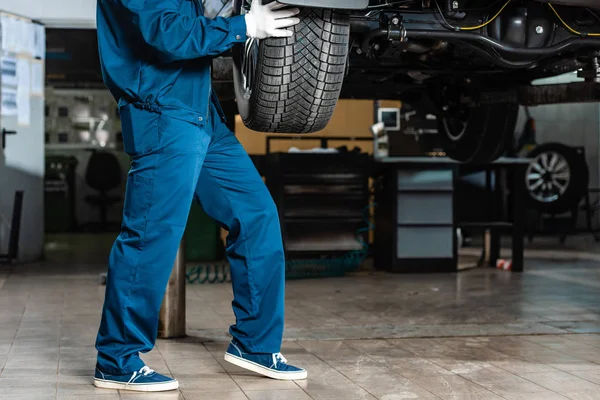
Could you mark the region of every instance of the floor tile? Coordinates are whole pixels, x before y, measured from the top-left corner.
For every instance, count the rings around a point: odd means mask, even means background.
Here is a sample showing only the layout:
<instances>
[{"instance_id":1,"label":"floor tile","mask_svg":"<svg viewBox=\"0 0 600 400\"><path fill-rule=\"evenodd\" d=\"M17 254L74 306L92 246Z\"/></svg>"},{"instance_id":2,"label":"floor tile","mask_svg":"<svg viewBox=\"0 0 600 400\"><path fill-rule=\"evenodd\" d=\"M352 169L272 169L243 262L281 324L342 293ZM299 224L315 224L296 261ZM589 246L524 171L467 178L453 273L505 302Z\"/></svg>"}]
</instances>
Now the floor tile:
<instances>
[{"instance_id":1,"label":"floor tile","mask_svg":"<svg viewBox=\"0 0 600 400\"><path fill-rule=\"evenodd\" d=\"M578 361L554 362L550 362L548 365L558 370L569 372L572 371L576 371L593 370L598 368L599 364L588 361L582 360L576 360Z\"/></svg>"},{"instance_id":2,"label":"floor tile","mask_svg":"<svg viewBox=\"0 0 600 400\"><path fill-rule=\"evenodd\" d=\"M90 395L99 395L107 393L105 389L96 388L91 381L86 383L81 384L59 383L58 386L58 395L78 395L82 397Z\"/></svg>"},{"instance_id":3,"label":"floor tile","mask_svg":"<svg viewBox=\"0 0 600 400\"><path fill-rule=\"evenodd\" d=\"M536 362L524 361L516 359L508 359L510 360L494 361L490 361L490 365L491 364L497 367L505 370L514 374L519 375L525 373L548 372L552 371L556 371L557 369L549 365L544 364Z\"/></svg>"},{"instance_id":4,"label":"floor tile","mask_svg":"<svg viewBox=\"0 0 600 400\"><path fill-rule=\"evenodd\" d=\"M132 392L128 391L120 391L120 400L186 400L184 396L181 392L177 391L161 392L139 393Z\"/></svg>"},{"instance_id":5,"label":"floor tile","mask_svg":"<svg viewBox=\"0 0 600 400\"><path fill-rule=\"evenodd\" d=\"M594 383L600 385L600 364L598 367L594 369L584 370L579 370L569 371L569 373L573 375L583 379Z\"/></svg>"},{"instance_id":6,"label":"floor tile","mask_svg":"<svg viewBox=\"0 0 600 400\"><path fill-rule=\"evenodd\" d=\"M443 400L505 400L506 398L500 396L488 391L483 392L473 393L467 394L463 393L459 394L442 395L438 397Z\"/></svg>"},{"instance_id":7,"label":"floor tile","mask_svg":"<svg viewBox=\"0 0 600 400\"><path fill-rule=\"evenodd\" d=\"M333 388L318 390L308 390L307 392L313 399L318 400L375 400L376 398L363 389L355 385L353 387L337 388Z\"/></svg>"},{"instance_id":8,"label":"floor tile","mask_svg":"<svg viewBox=\"0 0 600 400\"><path fill-rule=\"evenodd\" d=\"M553 392L549 392L528 393L524 393L520 394L516 393L504 393L503 396L506 400L564 400L568 398Z\"/></svg>"},{"instance_id":9,"label":"floor tile","mask_svg":"<svg viewBox=\"0 0 600 400\"><path fill-rule=\"evenodd\" d=\"M600 392L598 391L588 391L584 392L572 392L567 395L568 398L574 400L600 400Z\"/></svg>"},{"instance_id":10,"label":"floor tile","mask_svg":"<svg viewBox=\"0 0 600 400\"><path fill-rule=\"evenodd\" d=\"M246 396L251 400L310 400L311 398L308 394L301 390L271 390L267 391L245 391Z\"/></svg>"},{"instance_id":11,"label":"floor tile","mask_svg":"<svg viewBox=\"0 0 600 400\"><path fill-rule=\"evenodd\" d=\"M14 369L27 369L25 368L34 369L52 370L56 371L58 367L59 363L58 356L53 360L41 360L37 361L27 360L21 360L9 358L5 364L5 368Z\"/></svg>"},{"instance_id":12,"label":"floor tile","mask_svg":"<svg viewBox=\"0 0 600 400\"><path fill-rule=\"evenodd\" d=\"M293 381L274 380L262 377L236 376L232 376L236 384L244 391L263 391L272 390L276 391L289 390L298 390L299 386Z\"/></svg>"},{"instance_id":13,"label":"floor tile","mask_svg":"<svg viewBox=\"0 0 600 400\"><path fill-rule=\"evenodd\" d=\"M39 397L44 397L55 396L56 392L56 388L20 387L0 387L0 399L11 399L17 397L27 397L27 396L31 399L36 399Z\"/></svg>"},{"instance_id":14,"label":"floor tile","mask_svg":"<svg viewBox=\"0 0 600 400\"><path fill-rule=\"evenodd\" d=\"M479 392L488 392L485 388L470 381L460 376L454 375L441 375L437 376L426 376L420 377L412 376L410 379L429 391L438 396L442 395L463 394L468 394L472 393L475 394Z\"/></svg>"},{"instance_id":15,"label":"floor tile","mask_svg":"<svg viewBox=\"0 0 600 400\"><path fill-rule=\"evenodd\" d=\"M86 394L84 398L79 394L72 394L58 395L56 400L119 400L120 398L118 391L113 393L99 394Z\"/></svg>"},{"instance_id":16,"label":"floor tile","mask_svg":"<svg viewBox=\"0 0 600 400\"><path fill-rule=\"evenodd\" d=\"M528 394L533 393L548 392L548 389L542 386L526 381L519 381L517 382L501 384L481 384L488 390L503 396L507 394Z\"/></svg>"},{"instance_id":17,"label":"floor tile","mask_svg":"<svg viewBox=\"0 0 600 400\"><path fill-rule=\"evenodd\" d=\"M600 394L600 385L593 383L570 374L566 372L558 371L556 372L533 373L521 374L524 378L548 389L563 395L568 395L573 392L591 392L596 391Z\"/></svg>"},{"instance_id":18,"label":"floor tile","mask_svg":"<svg viewBox=\"0 0 600 400\"><path fill-rule=\"evenodd\" d=\"M60 369L59 374L61 376L81 376L92 377L94 374L94 368L73 368L75 369L67 368L63 368L65 369Z\"/></svg>"},{"instance_id":19,"label":"floor tile","mask_svg":"<svg viewBox=\"0 0 600 400\"><path fill-rule=\"evenodd\" d=\"M33 379L30 377L0 378L0 389L5 388L41 388L53 391L55 391L57 384L57 376L40 376Z\"/></svg>"},{"instance_id":20,"label":"floor tile","mask_svg":"<svg viewBox=\"0 0 600 400\"><path fill-rule=\"evenodd\" d=\"M385 365L407 377L416 376L425 376L448 375L453 375L452 372L440 366L434 362L428 359L419 357L413 357L396 360Z\"/></svg>"},{"instance_id":21,"label":"floor tile","mask_svg":"<svg viewBox=\"0 0 600 400\"><path fill-rule=\"evenodd\" d=\"M4 378L27 377L52 376L57 376L57 369L52 370L44 369L22 368L3 368L1 376L0 374L0 379Z\"/></svg>"},{"instance_id":22,"label":"floor tile","mask_svg":"<svg viewBox=\"0 0 600 400\"><path fill-rule=\"evenodd\" d=\"M240 391L239 387L231 377L224 373L222 374L209 374L187 375L173 375L180 382L180 388L197 392L217 392Z\"/></svg>"},{"instance_id":23,"label":"floor tile","mask_svg":"<svg viewBox=\"0 0 600 400\"><path fill-rule=\"evenodd\" d=\"M378 370L372 371L367 371L369 370L351 374L344 372L345 376L375 397L382 398L393 396L403 396L408 398L412 397L425 398L434 398L433 391L428 388L426 390L417 383L412 380L408 379L393 371L383 371Z\"/></svg>"},{"instance_id":24,"label":"floor tile","mask_svg":"<svg viewBox=\"0 0 600 400\"><path fill-rule=\"evenodd\" d=\"M217 392L213 393L209 392L196 392L183 389L182 392L186 400L248 400L248 397L242 391L236 392Z\"/></svg>"}]
</instances>

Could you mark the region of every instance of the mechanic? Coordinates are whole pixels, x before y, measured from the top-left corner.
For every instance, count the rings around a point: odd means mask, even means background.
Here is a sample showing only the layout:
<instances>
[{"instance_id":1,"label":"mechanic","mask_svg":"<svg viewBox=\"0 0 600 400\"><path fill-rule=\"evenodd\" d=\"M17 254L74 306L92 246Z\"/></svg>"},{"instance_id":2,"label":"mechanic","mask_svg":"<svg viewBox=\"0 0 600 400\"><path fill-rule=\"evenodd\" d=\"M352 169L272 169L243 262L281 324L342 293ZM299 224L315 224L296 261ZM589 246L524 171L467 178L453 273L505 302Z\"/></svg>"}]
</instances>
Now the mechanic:
<instances>
[{"instance_id":1,"label":"mechanic","mask_svg":"<svg viewBox=\"0 0 600 400\"><path fill-rule=\"evenodd\" d=\"M224 116L216 95L211 89L211 60L237 43L243 43L249 38L288 37L294 34L289 28L299 23L298 10L273 2L263 6L260 0L254 0L248 14L226 18L206 19L200 0L98 0L97 19L99 50L104 81L118 102L125 151L132 159L127 184L121 231L111 250L104 306L96 346L98 353L94 382L96 387L140 391L162 391L178 389L178 381L156 373L141 360L140 355L153 349L157 335L159 312L193 199L199 201L206 212L228 230L227 255L230 261L234 296L232 305L236 320L230 331L233 338L225 354L226 360L241 367L275 379L294 380L307 378L306 370L289 365L280 352L284 323L284 255L277 208L248 155L224 122Z\"/></svg>"}]
</instances>

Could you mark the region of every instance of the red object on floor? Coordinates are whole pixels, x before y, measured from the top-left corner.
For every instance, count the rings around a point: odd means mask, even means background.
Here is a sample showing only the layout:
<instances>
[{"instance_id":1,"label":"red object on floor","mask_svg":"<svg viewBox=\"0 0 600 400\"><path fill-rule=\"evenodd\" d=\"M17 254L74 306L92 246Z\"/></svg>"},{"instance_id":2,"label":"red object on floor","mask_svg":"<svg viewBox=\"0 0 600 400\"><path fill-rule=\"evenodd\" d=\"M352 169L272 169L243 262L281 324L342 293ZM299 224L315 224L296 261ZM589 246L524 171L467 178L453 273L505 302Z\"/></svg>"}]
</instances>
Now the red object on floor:
<instances>
[{"instance_id":1,"label":"red object on floor","mask_svg":"<svg viewBox=\"0 0 600 400\"><path fill-rule=\"evenodd\" d=\"M507 271L512 269L512 260L497 259L497 264L496 266L498 269L507 270Z\"/></svg>"}]
</instances>

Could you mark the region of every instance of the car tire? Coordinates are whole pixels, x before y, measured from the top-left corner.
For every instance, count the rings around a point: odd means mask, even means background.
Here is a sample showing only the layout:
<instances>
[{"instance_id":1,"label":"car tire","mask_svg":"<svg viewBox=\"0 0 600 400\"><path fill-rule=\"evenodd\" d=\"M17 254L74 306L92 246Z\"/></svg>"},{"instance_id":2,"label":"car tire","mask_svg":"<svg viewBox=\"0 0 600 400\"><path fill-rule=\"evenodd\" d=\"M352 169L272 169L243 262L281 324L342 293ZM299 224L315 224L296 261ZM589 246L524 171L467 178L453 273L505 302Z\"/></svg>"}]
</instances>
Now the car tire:
<instances>
[{"instance_id":1,"label":"car tire","mask_svg":"<svg viewBox=\"0 0 600 400\"><path fill-rule=\"evenodd\" d=\"M465 107L457 114L450 113L438 117L438 125L441 144L447 156L459 162L481 164L490 163L496 160L504 154L506 147L507 140L514 132L518 116L518 105L510 104L495 104L493 105L483 105L469 108Z\"/></svg>"},{"instance_id":2,"label":"car tire","mask_svg":"<svg viewBox=\"0 0 600 400\"><path fill-rule=\"evenodd\" d=\"M547 143L537 147L528 154L532 161L527 170L524 181L530 205L539 211L550 214L559 214L569 211L578 206L588 189L589 183L589 169L585 158L574 148L558 143ZM561 190L558 185L564 186Z\"/></svg>"},{"instance_id":3,"label":"car tire","mask_svg":"<svg viewBox=\"0 0 600 400\"><path fill-rule=\"evenodd\" d=\"M271 38L264 40L247 42L234 48L234 82L237 104L243 122L249 129L262 132L295 133L312 133L323 129L329 123L339 98L346 71L349 47L349 16L326 9L303 8L300 15L301 22L293 28L294 36L287 38ZM239 14L243 12L242 6L243 0L235 0L234 13Z\"/></svg>"}]
</instances>

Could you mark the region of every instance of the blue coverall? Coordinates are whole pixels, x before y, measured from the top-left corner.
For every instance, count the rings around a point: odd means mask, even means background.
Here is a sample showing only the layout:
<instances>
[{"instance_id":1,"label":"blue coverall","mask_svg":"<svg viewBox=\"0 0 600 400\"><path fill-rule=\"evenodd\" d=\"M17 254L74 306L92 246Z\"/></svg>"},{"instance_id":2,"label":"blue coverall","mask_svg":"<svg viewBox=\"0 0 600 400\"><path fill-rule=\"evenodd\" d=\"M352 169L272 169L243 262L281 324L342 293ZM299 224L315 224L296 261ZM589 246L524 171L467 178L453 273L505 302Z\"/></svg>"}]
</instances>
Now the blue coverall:
<instances>
[{"instance_id":1,"label":"blue coverall","mask_svg":"<svg viewBox=\"0 0 600 400\"><path fill-rule=\"evenodd\" d=\"M231 264L234 299L232 303L236 321L229 331L247 353L276 353L280 351L284 318L284 256L278 215L274 202L250 159L234 135L224 124L224 116L216 96L211 90L210 65L213 57L246 40L246 25L243 16L209 19L204 17L200 0L98 0L97 19L99 48L104 81L118 102L125 150L133 158L128 176L122 227L110 254L106 293L101 323L96 343L99 370L111 374L129 374L145 366L138 354L150 351L154 347L158 326L158 316L167 284L193 199L199 201L206 212L228 230L227 255Z\"/></svg>"}]
</instances>

